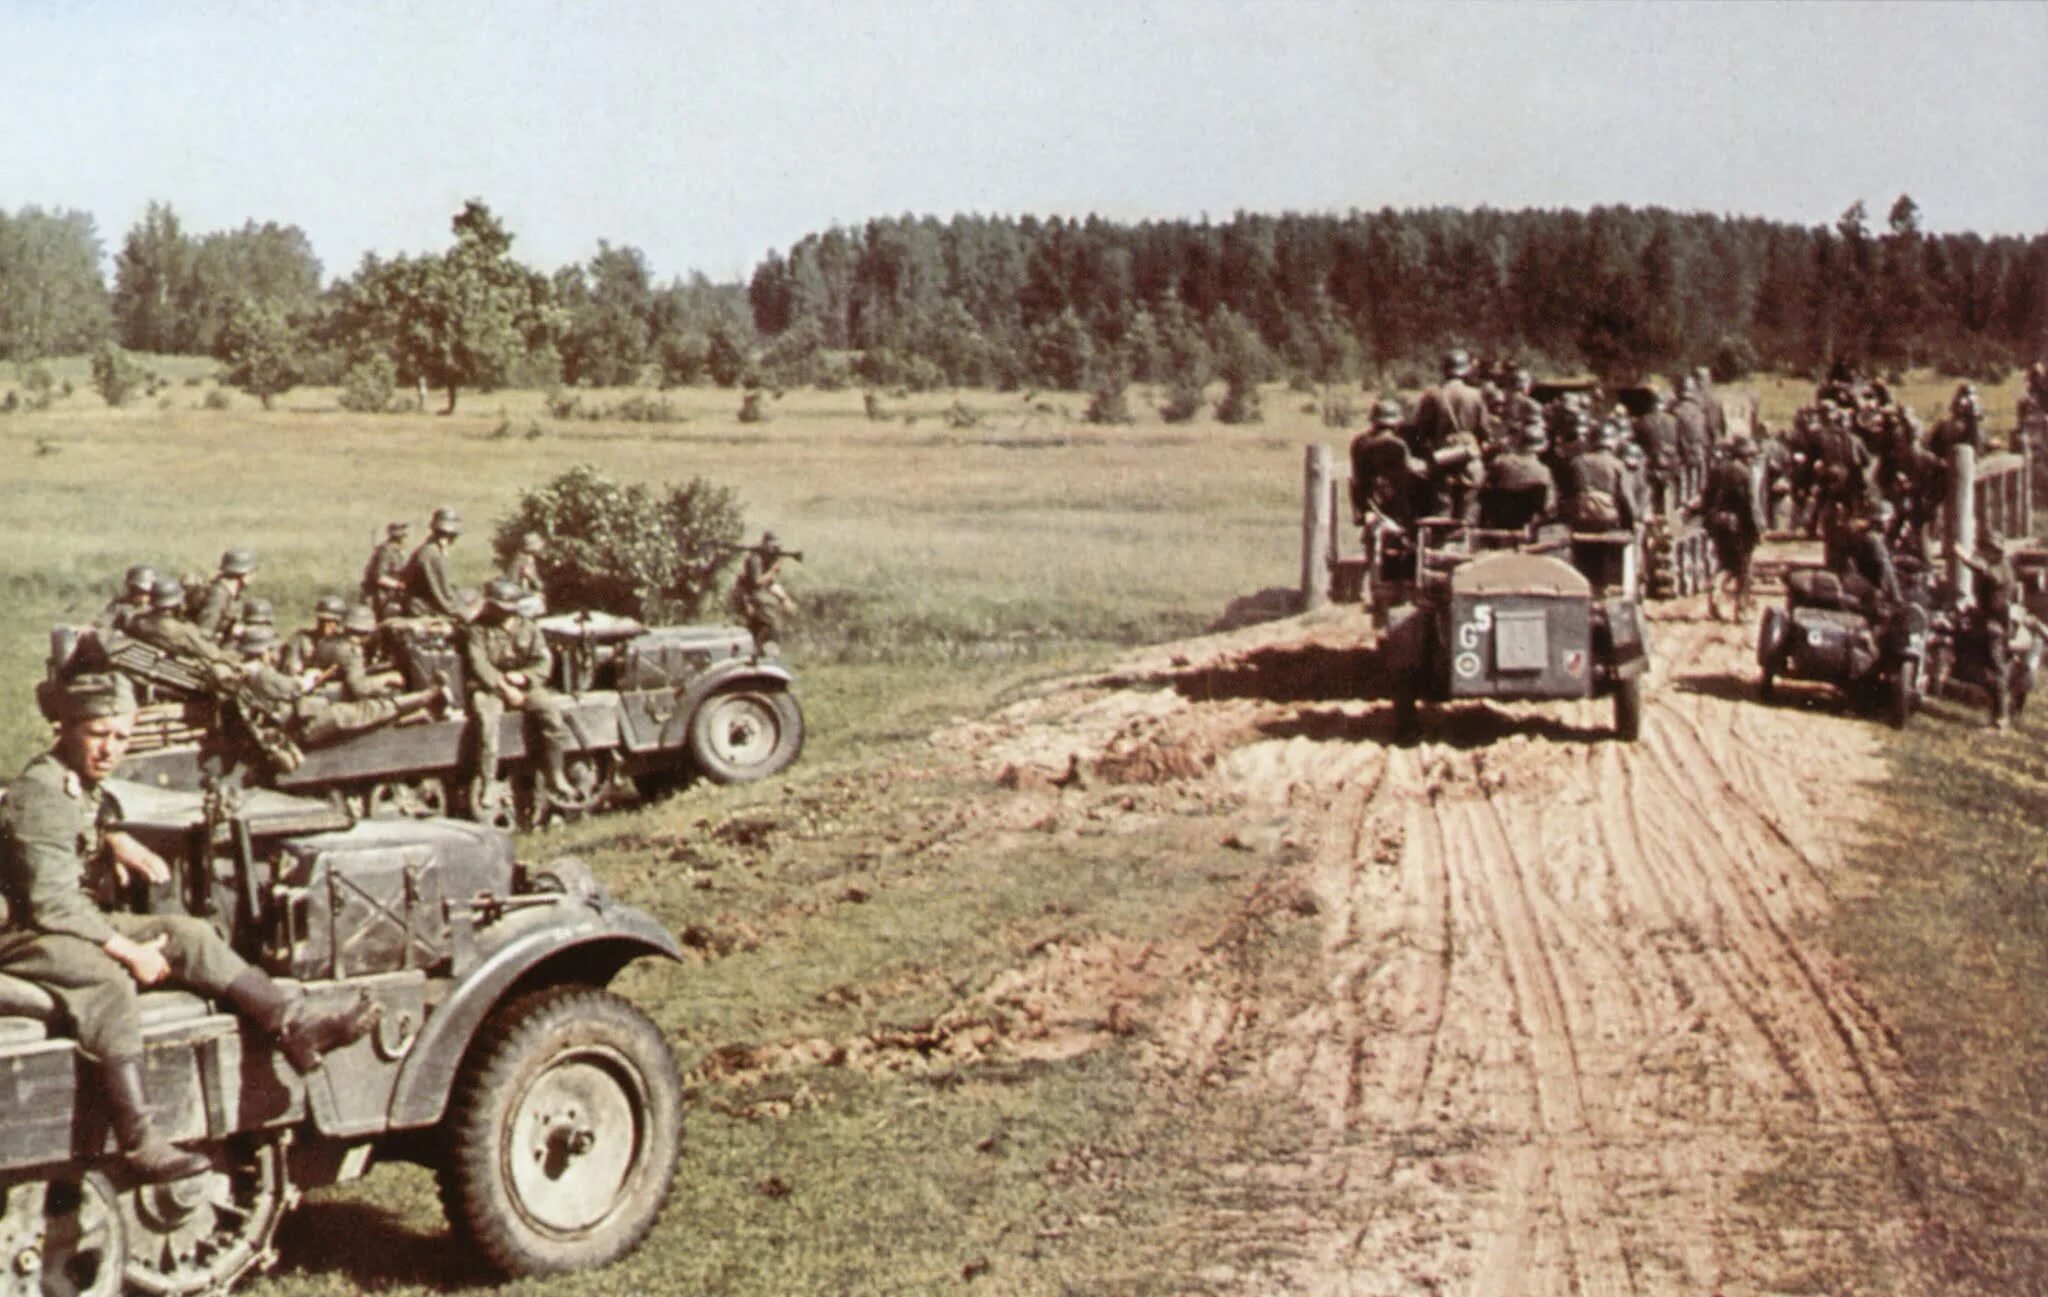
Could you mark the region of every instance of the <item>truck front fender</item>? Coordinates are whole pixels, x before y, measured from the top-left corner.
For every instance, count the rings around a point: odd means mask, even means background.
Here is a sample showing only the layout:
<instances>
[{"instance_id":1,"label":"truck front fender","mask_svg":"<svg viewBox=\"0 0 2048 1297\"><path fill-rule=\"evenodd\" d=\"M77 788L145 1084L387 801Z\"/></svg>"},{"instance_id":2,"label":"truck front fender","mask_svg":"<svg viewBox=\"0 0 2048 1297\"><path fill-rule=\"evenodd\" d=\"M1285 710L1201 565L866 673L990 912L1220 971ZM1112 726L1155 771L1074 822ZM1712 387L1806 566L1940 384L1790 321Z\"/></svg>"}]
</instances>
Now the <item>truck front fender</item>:
<instances>
[{"instance_id":1,"label":"truck front fender","mask_svg":"<svg viewBox=\"0 0 2048 1297\"><path fill-rule=\"evenodd\" d=\"M663 926L638 909L603 900L566 897L553 906L513 911L480 936L487 952L438 1005L407 1050L389 1107L389 1127L394 1130L431 1125L442 1119L453 1083L476 1033L493 1010L511 996L536 986L578 981L603 986L631 961L652 955L680 961L681 949Z\"/></svg>"},{"instance_id":2,"label":"truck front fender","mask_svg":"<svg viewBox=\"0 0 2048 1297\"><path fill-rule=\"evenodd\" d=\"M702 702L716 691L746 686L769 692L787 692L795 682L793 673L779 664L748 659L731 659L719 662L672 693L667 691L622 695L626 704L628 744L634 751L680 750L687 742L691 721Z\"/></svg>"}]
</instances>

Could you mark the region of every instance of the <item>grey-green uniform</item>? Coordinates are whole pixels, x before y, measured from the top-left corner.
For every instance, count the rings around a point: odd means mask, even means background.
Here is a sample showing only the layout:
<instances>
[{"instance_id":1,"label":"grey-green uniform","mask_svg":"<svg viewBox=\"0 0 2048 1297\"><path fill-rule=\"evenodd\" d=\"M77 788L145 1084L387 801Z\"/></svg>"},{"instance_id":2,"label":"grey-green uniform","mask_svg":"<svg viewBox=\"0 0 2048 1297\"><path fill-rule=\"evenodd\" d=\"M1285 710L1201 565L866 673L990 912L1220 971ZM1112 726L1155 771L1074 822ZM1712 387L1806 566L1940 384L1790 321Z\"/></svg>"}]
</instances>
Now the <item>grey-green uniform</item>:
<instances>
[{"instance_id":1,"label":"grey-green uniform","mask_svg":"<svg viewBox=\"0 0 2048 1297\"><path fill-rule=\"evenodd\" d=\"M565 789L564 750L570 736L566 715L569 700L546 685L553 659L540 627L515 611L524 591L502 580L491 583L484 617L468 629L465 646L471 709L477 725L478 774L488 792L494 788L498 770L500 722L508 705L502 693L508 686L523 694L522 712L534 721L549 781L559 790Z\"/></svg>"},{"instance_id":2,"label":"grey-green uniform","mask_svg":"<svg viewBox=\"0 0 2048 1297\"><path fill-rule=\"evenodd\" d=\"M221 995L249 967L206 921L184 916L153 916L104 912L95 898L115 890L105 834L118 818L119 809L101 786L87 784L51 751L35 758L9 786L0 813L0 886L9 907L6 925L0 932L0 969L47 987L73 1023L80 1049L95 1061L139 1057L142 1047L137 988L127 969L102 948L116 934L144 943L162 937L173 982L212 995Z\"/></svg>"}]
</instances>

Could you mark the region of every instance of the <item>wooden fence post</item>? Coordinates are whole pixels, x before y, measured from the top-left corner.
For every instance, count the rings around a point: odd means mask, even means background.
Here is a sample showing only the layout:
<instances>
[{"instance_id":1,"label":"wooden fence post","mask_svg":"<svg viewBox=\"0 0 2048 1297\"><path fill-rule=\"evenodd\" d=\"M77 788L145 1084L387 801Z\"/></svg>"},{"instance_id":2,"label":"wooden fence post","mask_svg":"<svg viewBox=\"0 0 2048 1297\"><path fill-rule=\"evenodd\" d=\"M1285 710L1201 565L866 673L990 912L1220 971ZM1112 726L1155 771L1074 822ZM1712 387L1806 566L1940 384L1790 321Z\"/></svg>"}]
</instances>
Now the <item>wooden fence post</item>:
<instances>
[{"instance_id":1,"label":"wooden fence post","mask_svg":"<svg viewBox=\"0 0 2048 1297\"><path fill-rule=\"evenodd\" d=\"M1331 486L1332 456L1328 445L1318 443L1307 446L1305 470L1305 491L1302 530L1301 606L1305 612L1326 606L1330 600L1330 575L1329 562L1332 526Z\"/></svg>"},{"instance_id":2,"label":"wooden fence post","mask_svg":"<svg viewBox=\"0 0 2048 1297\"><path fill-rule=\"evenodd\" d=\"M1974 448L1966 443L1959 443L1952 448L1950 458L1950 495L1947 508L1946 551L1948 579L1959 600L1967 602L1972 586L1963 559L1975 553L1975 500L1976 468Z\"/></svg>"}]
</instances>

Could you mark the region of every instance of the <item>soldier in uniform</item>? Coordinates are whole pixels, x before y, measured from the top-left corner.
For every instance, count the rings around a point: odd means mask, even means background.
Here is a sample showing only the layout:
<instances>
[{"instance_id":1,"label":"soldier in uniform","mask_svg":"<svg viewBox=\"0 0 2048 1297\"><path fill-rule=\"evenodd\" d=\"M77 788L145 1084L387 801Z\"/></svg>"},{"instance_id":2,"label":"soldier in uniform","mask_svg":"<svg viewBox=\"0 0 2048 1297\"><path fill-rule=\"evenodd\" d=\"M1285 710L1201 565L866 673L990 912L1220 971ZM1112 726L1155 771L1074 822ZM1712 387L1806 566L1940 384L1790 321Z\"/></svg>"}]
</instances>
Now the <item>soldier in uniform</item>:
<instances>
[{"instance_id":1,"label":"soldier in uniform","mask_svg":"<svg viewBox=\"0 0 2048 1297\"><path fill-rule=\"evenodd\" d=\"M193 620L199 631L224 644L238 631L242 618L248 582L256 568L256 559L251 550L236 548L222 554L217 574L209 583Z\"/></svg>"},{"instance_id":2,"label":"soldier in uniform","mask_svg":"<svg viewBox=\"0 0 2048 1297\"><path fill-rule=\"evenodd\" d=\"M2002 729L2010 727L2012 703L2010 653L2015 608L2020 603L2017 579L2006 544L1994 533L1987 530L1979 542L1977 555L1960 555L1961 561L1972 572L1973 600L1957 633L1957 652L1978 657L1984 664L1992 698L1992 723Z\"/></svg>"},{"instance_id":3,"label":"soldier in uniform","mask_svg":"<svg viewBox=\"0 0 2048 1297\"><path fill-rule=\"evenodd\" d=\"M365 566L360 583L360 595L381 620L406 615L406 584L408 523L398 519L387 524L386 539L376 546Z\"/></svg>"},{"instance_id":4,"label":"soldier in uniform","mask_svg":"<svg viewBox=\"0 0 2048 1297\"><path fill-rule=\"evenodd\" d=\"M209 1158L173 1147L151 1124L143 1087L140 991L170 984L220 998L279 1047L294 1068L305 1074L319 1067L325 1053L362 1037L377 1022L377 1009L365 1000L341 1010L315 1014L236 954L206 920L190 916L103 912L98 897L118 894L135 882L169 882L170 868L153 851L115 827L120 811L101 783L121 762L135 723L135 698L124 676L114 674L75 677L53 695L59 730L54 748L30 762L9 787L0 811L0 884L9 906L0 936L0 969L47 988L73 1026L79 1052L94 1069L128 1171L147 1184L178 1180L211 1169Z\"/></svg>"},{"instance_id":5,"label":"soldier in uniform","mask_svg":"<svg viewBox=\"0 0 2048 1297\"><path fill-rule=\"evenodd\" d=\"M1627 471L1616 452L1628 435L1626 425L1618 419L1611 419L1603 426L1598 444L1567 460L1563 475L1563 517L1574 530L1597 531L1633 528L1639 520L1634 511L1634 500L1628 488Z\"/></svg>"},{"instance_id":6,"label":"soldier in uniform","mask_svg":"<svg viewBox=\"0 0 2048 1297\"><path fill-rule=\"evenodd\" d=\"M330 679L338 683L343 699L352 701L387 696L403 681L398 670L377 670L372 662L371 643L379 627L375 614L367 604L355 604L348 609L342 621L342 638L330 646L326 646L322 666L331 671Z\"/></svg>"},{"instance_id":7,"label":"soldier in uniform","mask_svg":"<svg viewBox=\"0 0 2048 1297\"><path fill-rule=\"evenodd\" d=\"M545 539L538 532L527 532L522 536L519 551L503 576L531 593L544 589L539 560L545 550Z\"/></svg>"},{"instance_id":8,"label":"soldier in uniform","mask_svg":"<svg viewBox=\"0 0 2048 1297\"><path fill-rule=\"evenodd\" d=\"M313 627L295 632L286 645L282 655L282 667L288 674L299 675L311 672L331 677L335 661L335 649L347 643L342 635L341 624L347 609L339 595L322 595L316 600Z\"/></svg>"},{"instance_id":9,"label":"soldier in uniform","mask_svg":"<svg viewBox=\"0 0 2048 1297\"><path fill-rule=\"evenodd\" d=\"M448 577L446 553L463 529L462 517L455 508L445 506L435 509L430 522L431 537L413 552L404 568L403 580L407 615L414 617L440 617L460 622L464 620L464 610Z\"/></svg>"},{"instance_id":10,"label":"soldier in uniform","mask_svg":"<svg viewBox=\"0 0 2048 1297\"><path fill-rule=\"evenodd\" d=\"M185 618L185 593L182 584L173 577L160 577L153 586L150 611L130 620L127 633L132 637L210 675L235 665L235 658Z\"/></svg>"},{"instance_id":11,"label":"soldier in uniform","mask_svg":"<svg viewBox=\"0 0 2048 1297\"><path fill-rule=\"evenodd\" d=\"M258 597L253 597L245 600L238 622L238 629L260 626L275 629L275 610L271 601Z\"/></svg>"},{"instance_id":12,"label":"soldier in uniform","mask_svg":"<svg viewBox=\"0 0 2048 1297\"><path fill-rule=\"evenodd\" d=\"M1484 447L1492 426L1481 392L1468 381L1472 359L1463 348L1448 351L1441 361L1442 382L1424 393L1418 402L1409 430L1416 455L1426 464L1444 514L1470 522L1475 503L1474 492L1484 476Z\"/></svg>"},{"instance_id":13,"label":"soldier in uniform","mask_svg":"<svg viewBox=\"0 0 2048 1297\"><path fill-rule=\"evenodd\" d=\"M1844 594L1876 621L1901 599L1901 587L1884 536L1893 515L1889 502L1880 500L1866 506L1848 521L1840 537L1834 562L1829 565L1839 574Z\"/></svg>"},{"instance_id":14,"label":"soldier in uniform","mask_svg":"<svg viewBox=\"0 0 2048 1297\"><path fill-rule=\"evenodd\" d=\"M256 706L293 741L309 749L325 746L354 734L374 729L449 701L440 687L404 693L378 695L358 699L336 700L305 688L294 676L276 668L274 658L280 642L272 628L251 627L238 636L237 647L241 657L239 698Z\"/></svg>"},{"instance_id":15,"label":"soldier in uniform","mask_svg":"<svg viewBox=\"0 0 2048 1297\"><path fill-rule=\"evenodd\" d=\"M1634 435L1645 456L1646 481L1657 513L1670 514L1681 504L1678 477L1681 461L1679 449L1679 429L1667 394L1654 384L1650 388L1654 401L1652 407L1634 420Z\"/></svg>"},{"instance_id":16,"label":"soldier in uniform","mask_svg":"<svg viewBox=\"0 0 2048 1297\"><path fill-rule=\"evenodd\" d=\"M1688 374L1683 380L1679 397L1671 412L1677 434L1677 447L1681 477L1681 498L1688 500L1697 495L1703 485L1710 460L1713 441L1705 405L1699 392L1697 378Z\"/></svg>"},{"instance_id":17,"label":"soldier in uniform","mask_svg":"<svg viewBox=\"0 0 2048 1297\"><path fill-rule=\"evenodd\" d=\"M553 659L540 628L517 611L527 592L502 578L487 586L483 609L468 632L465 648L470 694L470 708L477 727L478 803L486 807L498 805L504 793L498 775L500 720L508 709L520 711L534 722L550 792L565 799L575 798L564 773L565 747L570 737L566 713L569 701L547 685Z\"/></svg>"},{"instance_id":18,"label":"soldier in uniform","mask_svg":"<svg viewBox=\"0 0 2048 1297\"><path fill-rule=\"evenodd\" d=\"M1485 480L1478 492L1479 526L1487 529L1510 530L1523 528L1548 516L1556 506L1556 483L1550 467L1540 455L1547 439L1541 418L1525 420L1518 430L1518 448L1496 456L1487 466Z\"/></svg>"},{"instance_id":19,"label":"soldier in uniform","mask_svg":"<svg viewBox=\"0 0 2048 1297\"><path fill-rule=\"evenodd\" d=\"M755 640L762 656L773 656L779 653L780 613L796 611L797 603L780 584L779 575L785 552L781 550L778 536L772 531L764 531L758 544L748 552L732 588L731 606Z\"/></svg>"},{"instance_id":20,"label":"soldier in uniform","mask_svg":"<svg viewBox=\"0 0 2048 1297\"><path fill-rule=\"evenodd\" d=\"M1757 461L1755 443L1745 435L1738 435L1727 444L1726 452L1710 473L1699 505L1716 557L1716 574L1708 589L1708 613L1717 620L1721 617L1720 598L1724 581L1733 586L1734 614L1737 621L1747 618L1751 601L1753 556L1765 529L1762 477Z\"/></svg>"},{"instance_id":21,"label":"soldier in uniform","mask_svg":"<svg viewBox=\"0 0 2048 1297\"><path fill-rule=\"evenodd\" d=\"M1693 372L1693 379L1705 416L1709 438L1709 445L1717 450L1728 437L1728 430L1725 410L1712 384L1711 371L1708 366L1697 366Z\"/></svg>"},{"instance_id":22,"label":"soldier in uniform","mask_svg":"<svg viewBox=\"0 0 2048 1297\"><path fill-rule=\"evenodd\" d=\"M153 589L157 579L155 570L147 565L137 564L129 567L124 575L122 592L108 603L94 622L95 627L127 634L131 622L149 611Z\"/></svg>"}]
</instances>

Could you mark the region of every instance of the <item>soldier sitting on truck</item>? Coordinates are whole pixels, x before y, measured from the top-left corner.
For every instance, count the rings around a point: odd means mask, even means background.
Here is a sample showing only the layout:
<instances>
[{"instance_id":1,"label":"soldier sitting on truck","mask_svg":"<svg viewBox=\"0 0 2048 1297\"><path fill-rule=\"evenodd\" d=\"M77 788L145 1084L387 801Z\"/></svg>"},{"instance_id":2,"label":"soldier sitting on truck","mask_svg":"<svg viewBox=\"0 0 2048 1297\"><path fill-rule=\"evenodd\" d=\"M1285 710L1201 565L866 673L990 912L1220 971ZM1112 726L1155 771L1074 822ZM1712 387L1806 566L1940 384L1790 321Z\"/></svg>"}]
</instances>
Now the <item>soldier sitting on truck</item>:
<instances>
[{"instance_id":1,"label":"soldier sitting on truck","mask_svg":"<svg viewBox=\"0 0 2048 1297\"><path fill-rule=\"evenodd\" d=\"M337 700L307 689L299 680L277 668L274 661L279 640L271 628L247 628L236 642L242 660L237 687L229 691L246 709L255 709L295 745L308 749L326 746L357 733L375 729L448 701L440 687L354 700ZM296 756L268 750L269 756L287 767L296 765Z\"/></svg>"},{"instance_id":2,"label":"soldier sitting on truck","mask_svg":"<svg viewBox=\"0 0 2048 1297\"><path fill-rule=\"evenodd\" d=\"M135 883L162 884L171 880L166 861L115 826L121 813L102 782L122 761L136 720L136 700L125 676L108 674L74 677L53 694L59 731L53 749L34 759L8 788L0 812L0 889L9 905L0 936L0 969L48 989L73 1028L79 1053L96 1073L127 1170L146 1184L183 1179L212 1169L210 1158L174 1147L151 1123L143 1083L143 1050L139 998L144 989L175 984L220 999L274 1042L296 1070L307 1074L320 1066L324 1054L364 1036L377 1022L378 1009L365 999L342 1009L316 1014L235 953L204 918L102 911L101 898L120 895Z\"/></svg>"},{"instance_id":3,"label":"soldier sitting on truck","mask_svg":"<svg viewBox=\"0 0 2048 1297\"><path fill-rule=\"evenodd\" d=\"M569 801L576 795L565 779L565 749L570 737L567 719L568 699L547 686L553 659L541 629L517 611L528 592L501 578L487 586L483 608L467 634L465 650L470 707L477 731L477 804L487 808L501 804L504 788L498 777L500 721L507 709L518 710L534 721L550 793Z\"/></svg>"},{"instance_id":4,"label":"soldier sitting on truck","mask_svg":"<svg viewBox=\"0 0 2048 1297\"><path fill-rule=\"evenodd\" d=\"M431 537L416 549L408 561L403 575L407 614L412 617L443 618L458 622L464 621L464 610L447 573L447 552L463 529L462 518L456 509L444 506L435 510L430 523Z\"/></svg>"},{"instance_id":5,"label":"soldier sitting on truck","mask_svg":"<svg viewBox=\"0 0 2048 1297\"><path fill-rule=\"evenodd\" d=\"M1479 526L1486 529L1511 530L1524 528L1551 515L1556 505L1556 484L1551 469L1540 455L1547 439L1541 419L1528 419L1518 428L1519 448L1497 455L1487 467L1485 479L1478 492Z\"/></svg>"},{"instance_id":6,"label":"soldier sitting on truck","mask_svg":"<svg viewBox=\"0 0 2048 1297\"><path fill-rule=\"evenodd\" d=\"M222 553L218 572L208 584L192 617L193 624L203 633L225 644L240 630L248 584L256 568L256 557L250 550L237 548Z\"/></svg>"},{"instance_id":7,"label":"soldier sitting on truck","mask_svg":"<svg viewBox=\"0 0 2048 1297\"><path fill-rule=\"evenodd\" d=\"M385 540L376 546L364 569L360 584L360 596L381 619L403 616L406 610L406 570L409 555L405 547L410 525L401 519L387 524Z\"/></svg>"},{"instance_id":8,"label":"soldier sitting on truck","mask_svg":"<svg viewBox=\"0 0 2048 1297\"><path fill-rule=\"evenodd\" d=\"M133 620L147 613L151 606L151 599L157 576L153 567L137 563L126 570L122 591L106 605L94 623L97 628L127 633Z\"/></svg>"},{"instance_id":9,"label":"soldier sitting on truck","mask_svg":"<svg viewBox=\"0 0 2048 1297\"><path fill-rule=\"evenodd\" d=\"M186 601L184 587L176 578L160 576L153 587L150 611L129 621L127 632L130 636L213 678L232 672L237 664L237 659L187 620L184 611Z\"/></svg>"},{"instance_id":10,"label":"soldier sitting on truck","mask_svg":"<svg viewBox=\"0 0 2048 1297\"><path fill-rule=\"evenodd\" d=\"M293 676L314 673L330 679L334 673L336 650L347 643L341 632L341 625L347 607L338 595L322 595L315 601L315 626L294 633L286 643L280 659L282 669Z\"/></svg>"}]
</instances>

